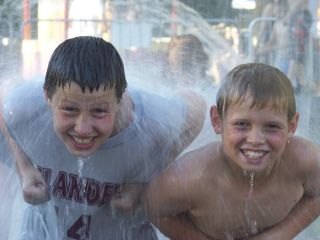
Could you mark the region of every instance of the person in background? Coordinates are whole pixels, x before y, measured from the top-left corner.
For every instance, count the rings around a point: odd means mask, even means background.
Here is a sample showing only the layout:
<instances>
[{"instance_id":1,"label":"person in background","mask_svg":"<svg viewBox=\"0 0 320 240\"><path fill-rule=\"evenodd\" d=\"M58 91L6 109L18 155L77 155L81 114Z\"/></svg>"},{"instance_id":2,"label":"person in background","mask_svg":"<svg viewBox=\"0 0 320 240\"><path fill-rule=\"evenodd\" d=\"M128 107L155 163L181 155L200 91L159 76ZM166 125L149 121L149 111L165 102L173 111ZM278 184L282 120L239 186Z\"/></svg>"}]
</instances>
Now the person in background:
<instances>
[{"instance_id":1,"label":"person in background","mask_svg":"<svg viewBox=\"0 0 320 240\"><path fill-rule=\"evenodd\" d=\"M257 30L257 42L256 51L259 53L260 50L264 48L265 44L269 41L272 31L274 23L273 17L275 17L277 13L277 4L273 1L269 1L263 8L262 12L260 17L265 18L267 19L260 21ZM255 61L270 64L272 60L272 53L270 52L271 53L257 54L255 57Z\"/></svg>"},{"instance_id":2,"label":"person in background","mask_svg":"<svg viewBox=\"0 0 320 240\"><path fill-rule=\"evenodd\" d=\"M306 85L306 81L305 77L306 73L306 69L308 54L308 50L310 35L310 30L312 22L312 15L308 9L302 9L295 12L290 19L289 30L290 41L292 45L290 53L290 64L289 68L288 77L292 80L294 85L295 85L295 89L296 93L300 93L302 87Z\"/></svg>"},{"instance_id":3,"label":"person in background","mask_svg":"<svg viewBox=\"0 0 320 240\"><path fill-rule=\"evenodd\" d=\"M268 41L263 44L262 47L257 50L257 56L267 56L274 55L269 63L269 64L278 68L286 74L293 83L296 93L300 93L301 89L306 85L306 62L308 54L308 46L310 34L310 29L312 22L312 17L307 5L307 0L300 0L292 1L292 4L288 4L287 0L277 0L274 4L278 10L276 15L277 19L273 26L271 35Z\"/></svg>"},{"instance_id":4,"label":"person in background","mask_svg":"<svg viewBox=\"0 0 320 240\"><path fill-rule=\"evenodd\" d=\"M168 46L167 61L167 66L165 69L166 79L174 86L180 88L186 87L193 88L198 87L202 88L206 87L210 85L210 81L208 77L207 72L209 65L209 58L206 52L202 43L199 38L192 34L186 34L184 35L174 36L170 41Z\"/></svg>"},{"instance_id":5,"label":"person in background","mask_svg":"<svg viewBox=\"0 0 320 240\"><path fill-rule=\"evenodd\" d=\"M260 58L263 56L269 56L269 63L274 66L278 68L286 74L288 74L289 68L289 63L290 61L289 56L290 44L289 31L288 24L286 20L286 17L289 11L288 1L284 0L280 0L273 3L275 15L277 19L273 24L272 30L270 36L265 42L261 44L259 49L257 49L257 54Z\"/></svg>"}]
</instances>

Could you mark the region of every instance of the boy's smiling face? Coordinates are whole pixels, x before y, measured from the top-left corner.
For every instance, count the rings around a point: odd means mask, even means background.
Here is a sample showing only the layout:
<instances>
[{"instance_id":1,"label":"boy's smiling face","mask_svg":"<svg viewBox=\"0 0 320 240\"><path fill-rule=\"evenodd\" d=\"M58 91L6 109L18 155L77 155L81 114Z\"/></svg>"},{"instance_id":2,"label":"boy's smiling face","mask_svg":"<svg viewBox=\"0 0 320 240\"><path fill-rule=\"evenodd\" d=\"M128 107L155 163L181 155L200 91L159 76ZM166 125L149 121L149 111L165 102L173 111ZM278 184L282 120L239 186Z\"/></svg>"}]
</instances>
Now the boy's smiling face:
<instances>
[{"instance_id":1,"label":"boy's smiling face","mask_svg":"<svg viewBox=\"0 0 320 240\"><path fill-rule=\"evenodd\" d=\"M217 127L214 123L214 127L217 133L221 133L222 137L224 153L229 161L233 162L243 170L254 172L264 172L269 173L275 164L281 157L285 149L288 139L294 132L296 128L298 119L298 115L296 115L291 123L288 123L287 117L287 113L283 111L276 111L270 103L265 107L262 108L252 107L252 99L249 98L238 104L229 107L225 116L219 123Z\"/></svg>"},{"instance_id":2,"label":"boy's smiling face","mask_svg":"<svg viewBox=\"0 0 320 240\"><path fill-rule=\"evenodd\" d=\"M119 109L119 105L115 96L115 92L113 88L104 90L101 88L97 91L95 90L91 93L87 88L83 94L81 87L72 81L70 88L67 84L64 88L60 87L57 87L52 99L48 101L53 113L54 128L60 138L72 154L79 156L86 157L94 153L111 135L114 129L116 115Z\"/></svg>"}]
</instances>

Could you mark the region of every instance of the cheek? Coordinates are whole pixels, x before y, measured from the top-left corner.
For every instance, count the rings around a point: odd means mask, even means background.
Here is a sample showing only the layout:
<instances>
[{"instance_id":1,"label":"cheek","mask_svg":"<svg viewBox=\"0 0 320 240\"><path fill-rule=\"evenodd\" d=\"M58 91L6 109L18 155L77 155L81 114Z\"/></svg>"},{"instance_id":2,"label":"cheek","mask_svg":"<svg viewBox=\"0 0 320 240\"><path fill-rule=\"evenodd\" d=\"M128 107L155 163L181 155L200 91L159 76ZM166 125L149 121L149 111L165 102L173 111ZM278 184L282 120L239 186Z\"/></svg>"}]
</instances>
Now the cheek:
<instances>
[{"instance_id":1,"label":"cheek","mask_svg":"<svg viewBox=\"0 0 320 240\"><path fill-rule=\"evenodd\" d=\"M95 122L95 124L94 124L98 131L104 135L110 135L113 130L115 121L115 118L113 117L108 117L108 118L97 120Z\"/></svg>"},{"instance_id":2,"label":"cheek","mask_svg":"<svg viewBox=\"0 0 320 240\"><path fill-rule=\"evenodd\" d=\"M73 120L70 118L68 118L58 114L57 114L53 116L53 121L54 127L56 131L62 133L72 127L73 123Z\"/></svg>"},{"instance_id":3,"label":"cheek","mask_svg":"<svg viewBox=\"0 0 320 240\"><path fill-rule=\"evenodd\" d=\"M278 133L276 134L267 134L266 137L269 144L273 146L273 148L277 149L281 149L284 148L286 144L287 138L286 134L282 133Z\"/></svg>"},{"instance_id":4,"label":"cheek","mask_svg":"<svg viewBox=\"0 0 320 240\"><path fill-rule=\"evenodd\" d=\"M231 129L227 128L229 129L225 129L223 133L223 137L226 142L228 142L233 145L241 143L245 138L245 134L244 132Z\"/></svg>"}]
</instances>

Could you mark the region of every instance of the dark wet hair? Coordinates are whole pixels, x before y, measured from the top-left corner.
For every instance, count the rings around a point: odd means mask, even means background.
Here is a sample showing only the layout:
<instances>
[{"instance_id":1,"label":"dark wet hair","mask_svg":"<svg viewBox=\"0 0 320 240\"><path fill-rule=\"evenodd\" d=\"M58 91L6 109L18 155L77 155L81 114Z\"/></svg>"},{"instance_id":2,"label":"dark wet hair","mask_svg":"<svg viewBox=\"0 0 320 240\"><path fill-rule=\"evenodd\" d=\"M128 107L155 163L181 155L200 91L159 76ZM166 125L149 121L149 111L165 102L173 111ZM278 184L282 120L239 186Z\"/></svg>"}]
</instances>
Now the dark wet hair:
<instances>
[{"instance_id":1,"label":"dark wet hair","mask_svg":"<svg viewBox=\"0 0 320 240\"><path fill-rule=\"evenodd\" d=\"M247 64L242 64L231 70L223 80L216 99L217 109L221 117L225 117L229 106L239 104L245 101L251 96L253 99L252 108L261 108L266 107L269 103L276 111L283 111L287 113L288 121L290 121L294 116L296 112L296 106L294 93L294 89L291 82L285 74L276 68L262 63L249 63Z\"/></svg>"},{"instance_id":2,"label":"dark wet hair","mask_svg":"<svg viewBox=\"0 0 320 240\"><path fill-rule=\"evenodd\" d=\"M104 90L114 88L115 90L115 96L119 102L127 86L123 63L119 54L115 48L111 43L107 42L101 38L89 36L82 36L80 37L70 38L61 43L54 51L49 62L45 78L44 89L47 93L49 99L51 99L57 87L69 85L73 82L79 85L84 93L86 87L91 91L100 89L102 86Z\"/></svg>"}]
</instances>

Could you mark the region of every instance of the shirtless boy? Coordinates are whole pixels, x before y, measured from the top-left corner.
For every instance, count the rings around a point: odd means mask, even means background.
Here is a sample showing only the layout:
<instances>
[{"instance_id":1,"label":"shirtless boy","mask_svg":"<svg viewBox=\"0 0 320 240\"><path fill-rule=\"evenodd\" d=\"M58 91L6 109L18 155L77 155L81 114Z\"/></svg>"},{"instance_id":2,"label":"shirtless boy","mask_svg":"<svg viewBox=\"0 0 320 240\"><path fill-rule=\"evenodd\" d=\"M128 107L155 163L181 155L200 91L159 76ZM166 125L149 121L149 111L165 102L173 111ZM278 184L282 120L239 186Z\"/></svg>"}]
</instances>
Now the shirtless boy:
<instances>
[{"instance_id":1,"label":"shirtless boy","mask_svg":"<svg viewBox=\"0 0 320 240\"><path fill-rule=\"evenodd\" d=\"M292 239L319 216L320 210L320 150L311 142L306 139L294 135L298 122L299 115L296 111L294 92L291 82L282 72L275 68L264 64L244 64L236 67L226 76L218 93L216 105L211 107L210 114L213 127L216 133L221 135L221 141L208 144L202 148L185 154L154 180L149 186L144 198L145 208L154 224L168 237L175 240L202 239L249 239L253 240L264 239Z\"/></svg>"}]
</instances>

